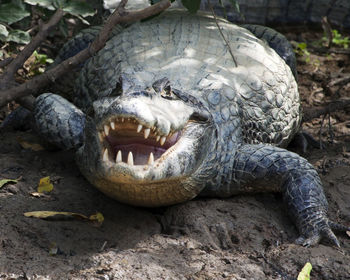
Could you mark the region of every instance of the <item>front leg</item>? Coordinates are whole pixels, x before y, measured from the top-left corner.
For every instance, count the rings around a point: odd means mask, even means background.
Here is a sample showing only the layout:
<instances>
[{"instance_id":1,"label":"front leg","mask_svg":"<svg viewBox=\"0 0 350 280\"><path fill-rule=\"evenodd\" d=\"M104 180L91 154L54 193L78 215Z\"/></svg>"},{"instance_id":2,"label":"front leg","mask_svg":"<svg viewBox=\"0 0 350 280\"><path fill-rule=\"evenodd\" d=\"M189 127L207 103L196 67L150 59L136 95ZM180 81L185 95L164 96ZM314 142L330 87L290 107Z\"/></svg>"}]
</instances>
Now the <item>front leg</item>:
<instances>
[{"instance_id":1,"label":"front leg","mask_svg":"<svg viewBox=\"0 0 350 280\"><path fill-rule=\"evenodd\" d=\"M327 238L339 248L340 244L331 229L350 230L349 228L330 222L327 216L328 203L325 197L320 179L316 171L310 163L305 159L296 154L283 149L268 145L261 144L259 145L242 145L238 150L235 155L233 167L233 181L235 182L233 188L246 189L253 189L260 186L258 190L273 189L281 191L289 213L295 222L298 229L301 235L296 242L305 246L317 244L323 238Z\"/></svg>"},{"instance_id":2,"label":"front leg","mask_svg":"<svg viewBox=\"0 0 350 280\"><path fill-rule=\"evenodd\" d=\"M45 93L36 98L34 114L35 123L39 133L44 136L46 141L55 145L62 149L76 149L83 144L83 136L85 124L85 114L71 103L62 97L51 93Z\"/></svg>"}]
</instances>

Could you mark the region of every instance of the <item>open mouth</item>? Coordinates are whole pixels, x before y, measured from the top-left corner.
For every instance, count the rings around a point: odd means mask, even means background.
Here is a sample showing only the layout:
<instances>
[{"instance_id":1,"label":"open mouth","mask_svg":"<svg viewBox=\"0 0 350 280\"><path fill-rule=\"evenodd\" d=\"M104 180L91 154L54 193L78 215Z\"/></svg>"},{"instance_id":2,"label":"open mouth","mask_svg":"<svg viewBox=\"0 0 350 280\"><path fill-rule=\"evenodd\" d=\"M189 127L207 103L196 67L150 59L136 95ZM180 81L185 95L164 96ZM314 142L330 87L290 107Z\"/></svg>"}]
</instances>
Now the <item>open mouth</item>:
<instances>
[{"instance_id":1,"label":"open mouth","mask_svg":"<svg viewBox=\"0 0 350 280\"><path fill-rule=\"evenodd\" d=\"M99 137L102 144L102 159L106 162L111 162L116 164L121 163L125 163L131 166L136 165L151 165L156 161L167 151L176 144L181 135L181 131L172 131L167 135L162 135L157 131L157 127L148 127L141 124L137 119L133 118L114 117L100 125Z\"/></svg>"}]
</instances>

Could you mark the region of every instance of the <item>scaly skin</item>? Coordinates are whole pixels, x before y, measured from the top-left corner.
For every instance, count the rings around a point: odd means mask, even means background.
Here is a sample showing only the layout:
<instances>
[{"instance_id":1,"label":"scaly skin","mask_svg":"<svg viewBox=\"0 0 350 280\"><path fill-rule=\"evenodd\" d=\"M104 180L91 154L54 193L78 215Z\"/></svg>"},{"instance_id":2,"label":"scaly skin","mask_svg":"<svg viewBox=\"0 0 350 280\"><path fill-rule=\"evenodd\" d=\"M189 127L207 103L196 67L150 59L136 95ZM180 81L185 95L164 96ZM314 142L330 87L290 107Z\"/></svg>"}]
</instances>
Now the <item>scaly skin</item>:
<instances>
[{"instance_id":1,"label":"scaly skin","mask_svg":"<svg viewBox=\"0 0 350 280\"><path fill-rule=\"evenodd\" d=\"M326 15L332 26L339 26L343 28L350 28L350 1L344 0L258 0L239 0L235 1L239 4L240 13L234 8L230 0L222 0L228 20L235 22L246 22L264 25L271 24L286 24L315 23L320 24L323 17ZM217 0L209 0L217 15L224 15L224 10ZM201 1L201 9L208 10L208 1Z\"/></svg>"},{"instance_id":2,"label":"scaly skin","mask_svg":"<svg viewBox=\"0 0 350 280\"><path fill-rule=\"evenodd\" d=\"M320 24L323 17L327 17L332 26L344 28L350 28L350 1L344 0L237 0L233 1L229 0L205 0L200 3L200 10L211 11L208 2L218 16L226 17L230 21L236 23L251 23L263 25L276 24L302 24L306 23L313 24ZM141 9L150 5L148 0L129 0L127 6L133 9ZM115 8L120 1L114 0L104 2L106 10ZM180 0L176 0L176 6L183 7ZM239 11L236 9L239 5Z\"/></svg>"},{"instance_id":3,"label":"scaly skin","mask_svg":"<svg viewBox=\"0 0 350 280\"><path fill-rule=\"evenodd\" d=\"M111 39L102 51L85 63L77 82L75 103L86 115L86 121L79 120L83 113L67 101L52 94L45 94L38 97L35 115L38 126L45 136L64 148L78 148L77 163L84 176L95 186L108 195L120 201L134 205L153 207L183 202L198 195L226 197L239 193L267 191L280 191L301 235L297 242L306 246L316 244L324 236L336 245L340 244L330 228L349 229L330 222L327 217L327 203L318 174L305 159L280 147L286 146L297 131L300 123L300 105L296 82L291 69L276 52L246 29L232 24L222 19L218 20L236 60L235 64L211 16L203 14L195 16L176 11L171 11L144 23L136 23ZM275 40L262 36L271 44ZM72 119L77 120L73 127L70 123ZM70 124L62 128L58 123Z\"/></svg>"}]
</instances>

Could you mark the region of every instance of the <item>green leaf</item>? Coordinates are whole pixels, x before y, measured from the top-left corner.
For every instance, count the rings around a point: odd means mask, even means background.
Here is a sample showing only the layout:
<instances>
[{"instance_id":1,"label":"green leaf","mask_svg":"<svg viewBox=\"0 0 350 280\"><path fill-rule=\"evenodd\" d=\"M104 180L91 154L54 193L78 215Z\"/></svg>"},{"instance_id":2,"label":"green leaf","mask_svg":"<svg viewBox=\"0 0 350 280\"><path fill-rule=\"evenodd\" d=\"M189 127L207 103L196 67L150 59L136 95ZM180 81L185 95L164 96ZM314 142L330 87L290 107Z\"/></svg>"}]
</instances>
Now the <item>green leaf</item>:
<instances>
[{"instance_id":1,"label":"green leaf","mask_svg":"<svg viewBox=\"0 0 350 280\"><path fill-rule=\"evenodd\" d=\"M7 3L9 4L4 4L0 5L0 22L5 22L3 23L11 24L15 22L19 21L24 18L30 15L30 13L21 7L13 3Z\"/></svg>"},{"instance_id":2,"label":"green leaf","mask_svg":"<svg viewBox=\"0 0 350 280\"><path fill-rule=\"evenodd\" d=\"M63 5L62 9L66 12L80 18L81 17L93 16L95 14L95 10L88 4L84 2L69 0Z\"/></svg>"},{"instance_id":3,"label":"green leaf","mask_svg":"<svg viewBox=\"0 0 350 280\"><path fill-rule=\"evenodd\" d=\"M46 8L50 10L55 10L55 8L53 4L53 1L51 0L24 0L25 3L32 5L36 5Z\"/></svg>"},{"instance_id":4,"label":"green leaf","mask_svg":"<svg viewBox=\"0 0 350 280\"><path fill-rule=\"evenodd\" d=\"M9 33L4 25L0 24L0 38L3 37L7 37Z\"/></svg>"},{"instance_id":5,"label":"green leaf","mask_svg":"<svg viewBox=\"0 0 350 280\"><path fill-rule=\"evenodd\" d=\"M312 268L312 267L311 263L307 262L300 273L299 274L297 280L310 280L310 275Z\"/></svg>"},{"instance_id":6,"label":"green leaf","mask_svg":"<svg viewBox=\"0 0 350 280\"><path fill-rule=\"evenodd\" d=\"M30 42L31 38L28 32L20 30L11 30L5 40L6 41L10 41L15 42L21 44L27 44Z\"/></svg>"},{"instance_id":7,"label":"green leaf","mask_svg":"<svg viewBox=\"0 0 350 280\"><path fill-rule=\"evenodd\" d=\"M0 182L0 188L1 188L5 185L9 183L15 184L19 181L18 180L10 179L1 179Z\"/></svg>"},{"instance_id":8,"label":"green leaf","mask_svg":"<svg viewBox=\"0 0 350 280\"><path fill-rule=\"evenodd\" d=\"M298 48L301 50L306 50L307 48L307 44L304 42L302 42L298 44Z\"/></svg>"},{"instance_id":9,"label":"green leaf","mask_svg":"<svg viewBox=\"0 0 350 280\"><path fill-rule=\"evenodd\" d=\"M48 58L46 54L41 54L36 51L34 51L33 54L35 58L35 63L45 65L46 63L50 64L53 63L53 60L49 58Z\"/></svg>"},{"instance_id":10,"label":"green leaf","mask_svg":"<svg viewBox=\"0 0 350 280\"><path fill-rule=\"evenodd\" d=\"M22 1L24 0L12 0L8 1L3 1L1 2L8 3L10 2L15 5L21 9L24 10L26 9L26 4Z\"/></svg>"},{"instance_id":11,"label":"green leaf","mask_svg":"<svg viewBox=\"0 0 350 280\"><path fill-rule=\"evenodd\" d=\"M233 6L236 12L240 14L240 5L237 0L229 0Z\"/></svg>"},{"instance_id":12,"label":"green leaf","mask_svg":"<svg viewBox=\"0 0 350 280\"><path fill-rule=\"evenodd\" d=\"M69 36L68 29L68 25L67 25L66 21L61 20L58 25L58 27L61 32L64 36L65 37L67 38Z\"/></svg>"},{"instance_id":13,"label":"green leaf","mask_svg":"<svg viewBox=\"0 0 350 280\"><path fill-rule=\"evenodd\" d=\"M186 7L189 12L194 14L195 13L197 12L200 7L200 4L201 0L183 0L181 1L184 7Z\"/></svg>"}]
</instances>

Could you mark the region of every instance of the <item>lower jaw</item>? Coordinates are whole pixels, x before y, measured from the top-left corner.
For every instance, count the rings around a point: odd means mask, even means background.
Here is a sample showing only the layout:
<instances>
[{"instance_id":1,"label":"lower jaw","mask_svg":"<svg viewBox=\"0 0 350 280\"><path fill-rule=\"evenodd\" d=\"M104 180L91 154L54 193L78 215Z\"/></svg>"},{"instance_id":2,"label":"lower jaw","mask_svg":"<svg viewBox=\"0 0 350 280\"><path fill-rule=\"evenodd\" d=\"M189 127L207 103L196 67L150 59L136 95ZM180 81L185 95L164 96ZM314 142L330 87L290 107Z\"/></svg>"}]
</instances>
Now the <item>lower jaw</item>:
<instances>
[{"instance_id":1,"label":"lower jaw","mask_svg":"<svg viewBox=\"0 0 350 280\"><path fill-rule=\"evenodd\" d=\"M165 151L166 153L166 149L161 149L161 148L142 145L137 145L129 144L131 145L127 145L116 147L113 152L114 156L115 159L117 154L120 151L122 162L123 162L127 163L129 154L131 152L133 157L133 161L134 165L147 165L149 162L150 155L152 152L153 161L154 161L161 157L161 156Z\"/></svg>"},{"instance_id":2,"label":"lower jaw","mask_svg":"<svg viewBox=\"0 0 350 280\"><path fill-rule=\"evenodd\" d=\"M148 180L144 176L146 171L142 169L148 166L138 166L136 165L132 168L139 169L141 175L140 178L136 178L134 173L127 164L119 165L118 169L118 173L116 173L112 164L104 165L100 159L94 158L87 156L92 154L91 150L80 149L76 156L77 164L81 172L88 181L95 187L108 196L120 202L135 206L150 207L155 207L166 206L180 203L191 199L198 195L202 188L197 186L191 187L188 183L188 177L178 175L173 178L156 179L152 182L152 177L158 175L151 173L147 176ZM152 166L147 170L152 172Z\"/></svg>"},{"instance_id":3,"label":"lower jaw","mask_svg":"<svg viewBox=\"0 0 350 280\"><path fill-rule=\"evenodd\" d=\"M192 189L188 187L188 184L185 184L184 181L177 179L166 180L148 183L134 183L130 182L126 183L118 183L103 179L90 178L86 176L87 178L95 187L108 196L120 202L135 206L150 207L156 207L172 205L184 202L192 199L197 196L201 189L194 188ZM186 185L186 188L183 186Z\"/></svg>"}]
</instances>

